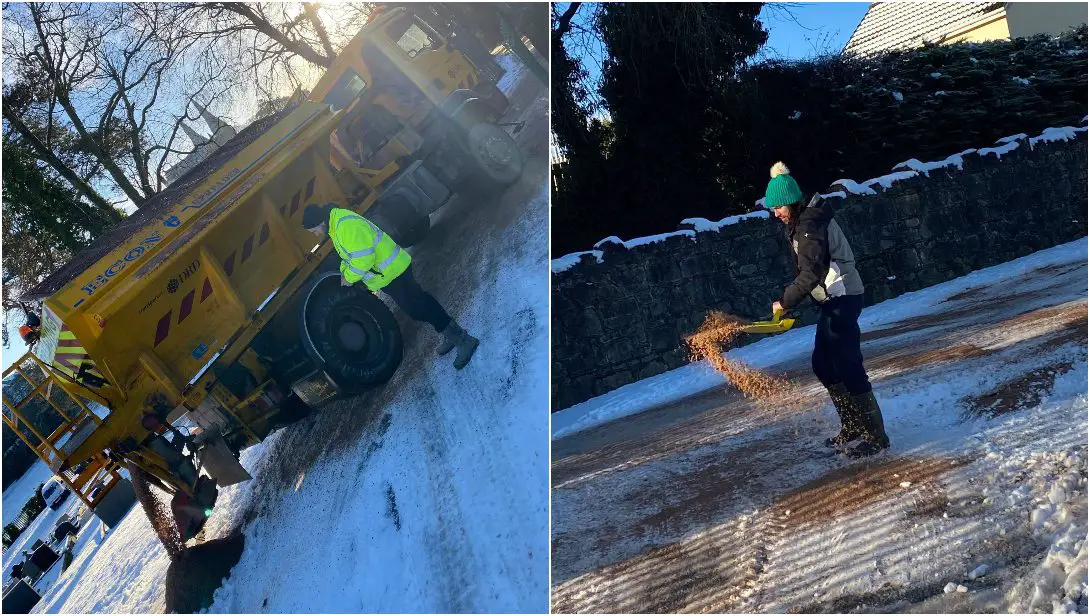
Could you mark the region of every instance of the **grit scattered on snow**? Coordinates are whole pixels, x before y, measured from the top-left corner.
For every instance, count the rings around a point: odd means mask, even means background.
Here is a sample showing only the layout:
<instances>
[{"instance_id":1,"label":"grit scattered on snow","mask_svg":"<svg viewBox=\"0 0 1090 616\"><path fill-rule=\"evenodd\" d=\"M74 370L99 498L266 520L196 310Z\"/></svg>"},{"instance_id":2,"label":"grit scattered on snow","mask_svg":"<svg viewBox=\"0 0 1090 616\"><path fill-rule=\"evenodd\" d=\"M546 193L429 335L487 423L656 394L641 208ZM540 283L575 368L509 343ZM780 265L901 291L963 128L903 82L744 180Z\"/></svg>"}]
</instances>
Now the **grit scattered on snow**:
<instances>
[{"instance_id":1,"label":"grit scattered on snow","mask_svg":"<svg viewBox=\"0 0 1090 616\"><path fill-rule=\"evenodd\" d=\"M773 538L755 539L761 573L738 611L783 613L817 600L816 611L878 611L940 613L1087 613L1087 365L1085 341L1075 339L1028 354L1019 345L1035 334L994 328L976 338L967 330L956 338L989 352L980 358L911 368L891 367L878 378L886 425L895 446L891 461L902 457L954 461L939 479L897 476L893 489L878 502L857 509L848 505L832 519L807 520L778 535L779 522L760 523L776 509L738 511L708 527L680 528L679 549L678 571L689 565L708 574L697 555L728 546L749 554L745 538L767 531ZM989 288L985 295L1015 284L1028 295L1008 308L1012 316L1021 311L1086 302L1085 270L1088 244L1085 238L868 307L859 319L862 331L882 329L904 320L950 310L949 298L969 290ZM722 386L722 377L703 361L632 384L552 415L554 440L652 409L668 414L676 400ZM775 433L720 430L691 418L669 428L670 444L681 438L681 426L692 425L701 460L719 460L710 451L721 450L724 461L742 446L747 458L762 451L752 445L769 438L767 456L815 456L808 441L836 426L828 403L821 408L791 416ZM592 487L625 494L663 475L685 484L698 481L692 464L697 450L633 446L632 458L611 459L611 467L568 478L561 486L569 505ZM965 415L963 400L985 395L1038 369L1067 363L1040 397L994 419ZM777 364L787 357L806 356L812 343L813 328L807 326L726 353L759 369ZM614 512L592 522L623 538L627 513ZM1066 269L1061 288L1053 277L1026 276L1035 269L1062 264L1083 265ZM584 576L597 592L609 592L610 580L595 571ZM903 345L929 335L927 326L896 335ZM819 462L784 461L785 468L806 473ZM676 573L663 571L662 589L680 588ZM795 477L785 490L819 477L829 468L814 468L815 477ZM883 604L880 589L888 589L898 603ZM767 500L777 500L777 484L753 484L772 491ZM618 572L617 588L638 579ZM732 498L745 503L756 497L743 491ZM639 424L617 425L618 430L632 432ZM644 547L641 533L628 541ZM754 466L775 473L779 465ZM599 435L589 435L579 443L592 443ZM732 461L745 467L749 462L744 458ZM779 511L782 520L794 511Z\"/></svg>"}]
</instances>

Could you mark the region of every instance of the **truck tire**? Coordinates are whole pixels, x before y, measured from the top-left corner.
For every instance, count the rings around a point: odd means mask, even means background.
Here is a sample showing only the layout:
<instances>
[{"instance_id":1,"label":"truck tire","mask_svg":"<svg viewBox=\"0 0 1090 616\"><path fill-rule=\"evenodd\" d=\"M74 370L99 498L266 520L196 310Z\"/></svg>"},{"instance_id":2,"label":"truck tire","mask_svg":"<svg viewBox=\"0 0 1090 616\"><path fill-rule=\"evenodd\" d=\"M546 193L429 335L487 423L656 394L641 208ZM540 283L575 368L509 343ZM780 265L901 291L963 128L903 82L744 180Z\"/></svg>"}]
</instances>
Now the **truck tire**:
<instances>
[{"instance_id":1,"label":"truck tire","mask_svg":"<svg viewBox=\"0 0 1090 616\"><path fill-rule=\"evenodd\" d=\"M391 378L402 361L403 341L399 326L393 314L381 300L361 285L340 286L338 274L320 280L305 299L301 315L301 335L308 354L320 365L342 393L356 394L380 385Z\"/></svg>"},{"instance_id":2,"label":"truck tire","mask_svg":"<svg viewBox=\"0 0 1090 616\"><path fill-rule=\"evenodd\" d=\"M518 181L524 168L524 160L516 142L509 134L500 127L483 121L471 127L466 136L466 150L471 162L472 173L467 187L472 192L497 193Z\"/></svg>"},{"instance_id":3,"label":"truck tire","mask_svg":"<svg viewBox=\"0 0 1090 616\"><path fill-rule=\"evenodd\" d=\"M430 230L430 216L420 214L403 196L393 195L385 200L375 211L366 213L367 217L382 230L389 233L396 243L403 247L410 247L422 241L427 235Z\"/></svg>"}]
</instances>

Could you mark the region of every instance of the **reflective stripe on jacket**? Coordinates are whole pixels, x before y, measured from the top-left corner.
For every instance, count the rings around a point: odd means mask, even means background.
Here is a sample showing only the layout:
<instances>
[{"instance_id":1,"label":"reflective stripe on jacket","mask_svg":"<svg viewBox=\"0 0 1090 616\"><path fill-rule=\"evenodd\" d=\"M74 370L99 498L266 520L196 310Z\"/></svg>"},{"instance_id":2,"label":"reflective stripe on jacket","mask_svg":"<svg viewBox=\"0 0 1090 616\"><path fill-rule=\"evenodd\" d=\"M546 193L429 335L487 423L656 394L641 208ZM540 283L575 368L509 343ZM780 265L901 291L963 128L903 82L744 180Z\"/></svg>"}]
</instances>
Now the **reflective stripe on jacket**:
<instances>
[{"instance_id":1,"label":"reflective stripe on jacket","mask_svg":"<svg viewBox=\"0 0 1090 616\"><path fill-rule=\"evenodd\" d=\"M409 253L403 249L388 235L367 219L347 209L334 208L330 213L328 234L331 238L335 249L341 258L340 269L341 273L348 282L354 283L362 280L369 290L376 291L386 286L409 267L411 260Z\"/></svg>"}]
</instances>

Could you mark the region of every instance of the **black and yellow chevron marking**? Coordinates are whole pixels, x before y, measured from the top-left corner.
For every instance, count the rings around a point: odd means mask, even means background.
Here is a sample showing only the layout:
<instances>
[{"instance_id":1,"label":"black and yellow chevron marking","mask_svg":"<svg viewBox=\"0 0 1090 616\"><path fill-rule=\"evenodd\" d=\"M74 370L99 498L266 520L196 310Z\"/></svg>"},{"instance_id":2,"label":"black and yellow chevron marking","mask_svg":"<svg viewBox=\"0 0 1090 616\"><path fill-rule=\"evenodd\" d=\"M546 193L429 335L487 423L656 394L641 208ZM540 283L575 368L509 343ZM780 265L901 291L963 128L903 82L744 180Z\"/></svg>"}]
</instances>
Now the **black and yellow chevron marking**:
<instances>
[{"instance_id":1,"label":"black and yellow chevron marking","mask_svg":"<svg viewBox=\"0 0 1090 616\"><path fill-rule=\"evenodd\" d=\"M100 373L82 345L76 338L73 332L64 327L59 334L57 347L52 364L59 372L73 381L91 387L101 387L108 384L104 376Z\"/></svg>"}]
</instances>

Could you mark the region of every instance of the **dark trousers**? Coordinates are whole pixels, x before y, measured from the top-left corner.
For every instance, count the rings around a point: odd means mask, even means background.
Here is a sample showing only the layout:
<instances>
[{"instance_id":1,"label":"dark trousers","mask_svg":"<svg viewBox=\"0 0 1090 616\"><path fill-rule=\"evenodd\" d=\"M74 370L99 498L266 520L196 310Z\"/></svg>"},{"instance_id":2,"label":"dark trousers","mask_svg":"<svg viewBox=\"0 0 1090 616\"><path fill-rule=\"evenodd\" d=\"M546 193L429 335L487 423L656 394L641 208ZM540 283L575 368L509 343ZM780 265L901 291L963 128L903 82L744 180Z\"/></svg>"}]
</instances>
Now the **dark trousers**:
<instances>
[{"instance_id":1,"label":"dark trousers","mask_svg":"<svg viewBox=\"0 0 1090 616\"><path fill-rule=\"evenodd\" d=\"M860 347L860 329L857 321L863 308L863 295L850 295L830 299L820 306L821 312L816 328L815 342L812 357L812 370L822 384L828 387L842 382L851 395L860 395L871 391L871 385L863 363L863 359Z\"/></svg>"},{"instance_id":2,"label":"dark trousers","mask_svg":"<svg viewBox=\"0 0 1090 616\"><path fill-rule=\"evenodd\" d=\"M397 305L414 320L431 324L437 332L442 332L451 322L451 317L432 295L423 289L413 277L412 265L381 290L392 298Z\"/></svg>"}]
</instances>

